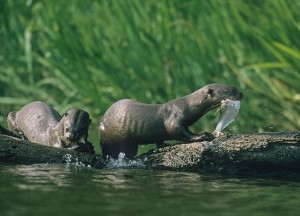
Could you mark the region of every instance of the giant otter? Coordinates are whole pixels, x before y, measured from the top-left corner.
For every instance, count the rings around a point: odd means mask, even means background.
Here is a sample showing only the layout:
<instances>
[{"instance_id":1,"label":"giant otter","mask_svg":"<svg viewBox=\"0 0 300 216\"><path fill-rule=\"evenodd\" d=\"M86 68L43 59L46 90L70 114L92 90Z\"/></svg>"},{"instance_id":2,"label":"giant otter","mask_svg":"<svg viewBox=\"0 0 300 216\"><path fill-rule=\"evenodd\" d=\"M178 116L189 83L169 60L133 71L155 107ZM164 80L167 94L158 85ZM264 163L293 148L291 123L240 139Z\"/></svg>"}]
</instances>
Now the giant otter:
<instances>
[{"instance_id":1,"label":"giant otter","mask_svg":"<svg viewBox=\"0 0 300 216\"><path fill-rule=\"evenodd\" d=\"M208 133L198 134L194 134L187 128L196 122L200 118L209 111L219 106L224 99L241 100L244 95L235 88L225 84L216 83L207 85L200 89L190 94L180 98L172 100L164 104L147 104L141 103L128 99L124 99L116 102L107 110L100 122L100 145L104 156L117 158L120 152L124 152L126 157L133 157L137 154L138 144L144 144L155 143L160 144L167 140L175 140L189 142L208 140L213 139L213 135Z\"/></svg>"},{"instance_id":2,"label":"giant otter","mask_svg":"<svg viewBox=\"0 0 300 216\"><path fill-rule=\"evenodd\" d=\"M95 153L92 144L87 140L88 136L88 129L91 121L87 112L79 109L72 109L67 112L61 117L59 113L51 107L45 103L40 101L36 101L26 105L18 111L9 112L7 119L9 129L16 135L21 138L32 142L54 147L69 148L90 153Z\"/></svg>"}]
</instances>

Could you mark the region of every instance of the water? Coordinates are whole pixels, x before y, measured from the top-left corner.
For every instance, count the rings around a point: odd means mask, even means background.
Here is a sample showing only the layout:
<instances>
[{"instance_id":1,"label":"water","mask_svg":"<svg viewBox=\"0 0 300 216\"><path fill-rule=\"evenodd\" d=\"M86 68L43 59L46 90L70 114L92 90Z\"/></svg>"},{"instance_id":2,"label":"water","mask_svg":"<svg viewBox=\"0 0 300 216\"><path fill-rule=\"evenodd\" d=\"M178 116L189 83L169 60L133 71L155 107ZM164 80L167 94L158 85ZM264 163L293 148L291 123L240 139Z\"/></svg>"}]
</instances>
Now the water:
<instances>
[{"instance_id":1,"label":"water","mask_svg":"<svg viewBox=\"0 0 300 216\"><path fill-rule=\"evenodd\" d=\"M201 175L196 173L127 169L114 169L98 170L81 166L71 165L51 165L47 164L29 165L17 165L0 163L0 216L31 215L55 216L62 215L66 216L87 215L196 215L265 215L286 215L298 215L300 208L300 182L289 179L271 179L241 178L234 176L208 175Z\"/></svg>"}]
</instances>

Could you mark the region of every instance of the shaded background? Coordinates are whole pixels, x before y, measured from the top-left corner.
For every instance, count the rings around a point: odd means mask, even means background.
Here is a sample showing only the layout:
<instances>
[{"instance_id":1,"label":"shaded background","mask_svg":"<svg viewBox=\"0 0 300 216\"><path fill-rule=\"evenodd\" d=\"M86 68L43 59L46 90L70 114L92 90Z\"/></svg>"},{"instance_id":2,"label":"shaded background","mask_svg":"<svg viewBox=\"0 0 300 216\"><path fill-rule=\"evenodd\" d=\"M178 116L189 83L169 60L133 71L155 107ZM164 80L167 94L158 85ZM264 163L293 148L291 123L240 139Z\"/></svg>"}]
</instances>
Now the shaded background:
<instances>
[{"instance_id":1,"label":"shaded background","mask_svg":"<svg viewBox=\"0 0 300 216\"><path fill-rule=\"evenodd\" d=\"M0 0L0 124L6 125L6 116L10 111L19 109L27 103L36 100L41 100L53 105L61 114L72 107L80 108L89 112L93 120L91 127L91 140L98 148L98 121L110 105L119 99L128 98L147 103L163 103L171 99L188 94L209 83L218 82L227 83L240 89L245 96L241 104L241 110L235 122L224 131L233 133L298 130L300 125L300 70L300 1L296 0L250 0L215 0L209 1L187 0L146 0L112 0L84 1L80 0L64 1L57 0L39 1L30 0L24 1ZM219 116L213 111L202 119L192 128L196 131L214 131Z\"/></svg>"}]
</instances>

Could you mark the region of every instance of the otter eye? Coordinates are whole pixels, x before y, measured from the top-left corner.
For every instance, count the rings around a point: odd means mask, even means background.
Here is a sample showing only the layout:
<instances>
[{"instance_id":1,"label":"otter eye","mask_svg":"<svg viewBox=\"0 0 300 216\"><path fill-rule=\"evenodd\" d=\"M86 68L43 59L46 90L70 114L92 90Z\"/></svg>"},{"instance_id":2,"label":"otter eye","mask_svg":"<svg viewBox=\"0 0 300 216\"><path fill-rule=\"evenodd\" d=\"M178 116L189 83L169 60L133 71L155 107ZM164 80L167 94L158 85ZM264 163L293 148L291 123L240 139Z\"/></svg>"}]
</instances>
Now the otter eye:
<instances>
[{"instance_id":1,"label":"otter eye","mask_svg":"<svg viewBox=\"0 0 300 216\"><path fill-rule=\"evenodd\" d=\"M207 93L209 97L213 97L214 94L214 90L213 89L209 89L208 88Z\"/></svg>"}]
</instances>

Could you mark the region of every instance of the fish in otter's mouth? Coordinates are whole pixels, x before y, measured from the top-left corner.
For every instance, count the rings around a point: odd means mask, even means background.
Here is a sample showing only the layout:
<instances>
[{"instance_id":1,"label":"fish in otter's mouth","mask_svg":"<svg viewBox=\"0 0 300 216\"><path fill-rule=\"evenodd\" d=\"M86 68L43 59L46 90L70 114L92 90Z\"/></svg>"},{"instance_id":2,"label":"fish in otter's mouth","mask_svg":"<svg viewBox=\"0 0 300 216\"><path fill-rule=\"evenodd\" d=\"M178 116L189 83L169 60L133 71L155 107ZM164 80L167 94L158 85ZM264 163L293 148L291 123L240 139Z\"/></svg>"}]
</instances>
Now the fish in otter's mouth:
<instances>
[{"instance_id":1,"label":"fish in otter's mouth","mask_svg":"<svg viewBox=\"0 0 300 216\"><path fill-rule=\"evenodd\" d=\"M218 123L214 132L213 132L217 137L222 134L221 131L226 128L229 124L233 122L239 111L240 106L240 102L241 101L237 100L225 99L227 100L222 100L220 108L220 115Z\"/></svg>"}]
</instances>

